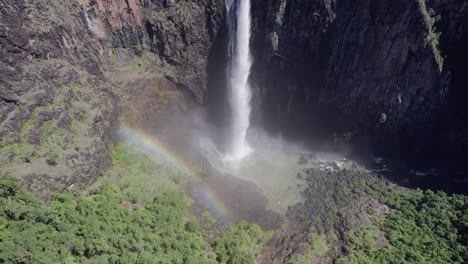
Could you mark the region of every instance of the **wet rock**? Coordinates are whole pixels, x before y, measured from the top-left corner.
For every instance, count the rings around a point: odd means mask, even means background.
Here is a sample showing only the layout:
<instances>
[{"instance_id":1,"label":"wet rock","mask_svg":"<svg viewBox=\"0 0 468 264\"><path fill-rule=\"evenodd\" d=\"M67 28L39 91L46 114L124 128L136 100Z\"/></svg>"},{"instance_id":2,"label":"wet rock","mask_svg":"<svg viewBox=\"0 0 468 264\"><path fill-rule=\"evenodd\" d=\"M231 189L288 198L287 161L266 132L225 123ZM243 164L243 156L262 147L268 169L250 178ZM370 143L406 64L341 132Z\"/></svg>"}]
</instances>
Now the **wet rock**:
<instances>
[{"instance_id":1,"label":"wet rock","mask_svg":"<svg viewBox=\"0 0 468 264\"><path fill-rule=\"evenodd\" d=\"M265 8L265 1L253 1L254 32L253 46L256 59L253 69L253 78L257 88L259 116L267 127L273 130L280 130L287 135L308 138L312 135L332 140L333 131L352 132L351 143L361 146L369 142L373 151L413 161L430 157L436 162L441 159L465 168L467 154L468 146L466 137L468 112L464 106L467 96L465 85L468 56L464 50L468 36L466 25L468 7L464 1L412 1L398 0L345 2L320 0L306 1L277 0L268 2ZM451 155L440 154L440 148Z\"/></svg>"},{"instance_id":2,"label":"wet rock","mask_svg":"<svg viewBox=\"0 0 468 264\"><path fill-rule=\"evenodd\" d=\"M379 122L381 123L385 123L387 120L387 115L385 113L381 113L379 118Z\"/></svg>"},{"instance_id":3,"label":"wet rock","mask_svg":"<svg viewBox=\"0 0 468 264\"><path fill-rule=\"evenodd\" d=\"M301 155L298 162L296 163L299 165L306 165L308 161L307 157L306 157L303 155Z\"/></svg>"}]
</instances>

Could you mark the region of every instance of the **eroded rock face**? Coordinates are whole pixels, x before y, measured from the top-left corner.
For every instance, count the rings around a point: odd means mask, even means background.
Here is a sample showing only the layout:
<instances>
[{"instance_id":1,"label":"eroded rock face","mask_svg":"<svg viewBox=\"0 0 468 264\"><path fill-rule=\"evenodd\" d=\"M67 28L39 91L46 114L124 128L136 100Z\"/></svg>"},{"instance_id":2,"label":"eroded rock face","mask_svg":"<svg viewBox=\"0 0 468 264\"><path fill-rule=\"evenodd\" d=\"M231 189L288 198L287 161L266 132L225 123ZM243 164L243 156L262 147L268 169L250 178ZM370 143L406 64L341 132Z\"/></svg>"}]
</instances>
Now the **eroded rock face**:
<instances>
[{"instance_id":1,"label":"eroded rock face","mask_svg":"<svg viewBox=\"0 0 468 264\"><path fill-rule=\"evenodd\" d=\"M102 35L102 29L111 35L114 47L120 47L140 49L148 49L162 57L160 62L162 66L172 67L172 72L166 72L167 77L190 90L199 102L203 102L204 95L206 91L208 74L207 72L209 52L218 31L221 26L224 9L224 0L216 0L179 1L157 0L114 0L110 1L98 0L93 1L81 0L88 20L89 27L98 35Z\"/></svg>"},{"instance_id":2,"label":"eroded rock face","mask_svg":"<svg viewBox=\"0 0 468 264\"><path fill-rule=\"evenodd\" d=\"M85 0L67 1L21 0L12 2L0 1L0 168L1 174L16 175L35 193L45 198L53 191L88 185L110 166L110 146L119 117L119 110L128 110L130 106L120 104L120 98L140 98L125 94L136 92L123 85L136 84L135 88L144 87L144 93L160 99L160 89L191 91L186 100L198 99L201 103L206 87L208 54L219 25L223 10L224 2L211 0L193 1ZM127 71L112 74L119 59L116 48L127 48L137 54L120 62ZM120 80L116 74L128 76L125 81ZM142 59L151 50L150 59ZM143 65L148 61L151 65Z\"/></svg>"},{"instance_id":3,"label":"eroded rock face","mask_svg":"<svg viewBox=\"0 0 468 264\"><path fill-rule=\"evenodd\" d=\"M466 137L460 136L448 143L449 139L461 134L466 128L459 130L467 116L466 111L454 110L453 94L464 95L455 83L454 74L459 76L460 69L466 69L466 63L456 59L463 51L453 52L454 48L468 34L466 29L467 9L465 1L375 1L365 0L352 2L325 0L303 1L271 0L265 5L264 1L254 1L255 40L254 45L256 61L253 77L259 98L261 119L270 127L278 126L285 131L291 130L294 136L305 136L325 134L352 135L355 141L364 139L376 151L399 155L404 158L411 158L429 152L429 145L438 146L431 150L456 148L461 144L466 146ZM436 135L449 126L450 132L441 137ZM446 142L432 144L428 142ZM297 135L297 131L305 132Z\"/></svg>"},{"instance_id":4,"label":"eroded rock face","mask_svg":"<svg viewBox=\"0 0 468 264\"><path fill-rule=\"evenodd\" d=\"M314 134L342 136L348 140L367 139L375 149L410 158L436 149L449 157L458 157L457 162L464 165L468 143L466 121L464 78L468 72L465 44L468 38L466 27L468 19L466 1L411 0L385 1L360 0L351 3L334 0L271 0L265 1L253 0L253 50L255 61L251 80L255 91L254 101L255 119L263 121L267 128L291 129L298 136L309 137ZM41 175L49 169L68 179L83 178L87 172L95 175L109 164L107 148L116 114L117 99L112 92L125 82L113 82L112 78L104 74L113 55L113 48L128 48L140 53L150 51L159 59L155 61L158 77L175 84L170 86L189 91L198 102L215 101L217 112L222 113L224 59L226 36L223 0L172 1L168 0L84 0L68 1L21 0L14 3L0 2L0 21L0 122L2 171L28 175ZM44 151L45 136L59 134L51 137L65 145L53 151ZM219 75L220 82L214 82L215 96L207 96L208 74ZM89 141L88 147L74 148L80 137ZM75 121L85 112L87 122ZM42 153L35 153L35 147L41 147ZM76 166L77 157L85 157ZM74 184L73 180L59 188Z\"/></svg>"},{"instance_id":5,"label":"eroded rock face","mask_svg":"<svg viewBox=\"0 0 468 264\"><path fill-rule=\"evenodd\" d=\"M313 106L317 104L319 93L323 84L323 71L326 67L327 46L329 26L334 18L334 10L331 1L304 1L270 0L267 5L264 1L253 1L253 17L255 31L253 45L255 61L252 78L256 88L255 94L260 97L258 111L262 115L261 118L269 129L292 127L303 122L310 122Z\"/></svg>"},{"instance_id":6,"label":"eroded rock face","mask_svg":"<svg viewBox=\"0 0 468 264\"><path fill-rule=\"evenodd\" d=\"M0 62L0 106L1 110L0 119L0 169L2 174L12 174L22 178L23 182L32 190L46 198L51 191L89 184L104 170L110 165L109 145L111 141L113 124L116 116L113 105L115 101L110 90L111 86L102 79L102 55L107 47L97 41L84 26L80 5L76 2L46 1L40 0L28 1L0 2L0 48L1 55Z\"/></svg>"}]
</instances>

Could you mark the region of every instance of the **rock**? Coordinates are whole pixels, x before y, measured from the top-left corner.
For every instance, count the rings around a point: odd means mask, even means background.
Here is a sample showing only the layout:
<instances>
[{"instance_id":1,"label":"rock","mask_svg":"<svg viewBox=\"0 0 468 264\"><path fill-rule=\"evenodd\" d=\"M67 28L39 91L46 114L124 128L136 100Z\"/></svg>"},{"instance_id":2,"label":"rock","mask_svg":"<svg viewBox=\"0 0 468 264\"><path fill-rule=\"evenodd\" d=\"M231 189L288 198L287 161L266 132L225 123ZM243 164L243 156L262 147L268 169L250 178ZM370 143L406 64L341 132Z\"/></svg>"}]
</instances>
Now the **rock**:
<instances>
[{"instance_id":1,"label":"rock","mask_svg":"<svg viewBox=\"0 0 468 264\"><path fill-rule=\"evenodd\" d=\"M5 99L0 101L1 114L0 134L3 134L0 149L0 169L3 174L13 174L21 178L24 184L41 197L46 198L52 191L61 190L71 184L82 186L92 183L100 172L107 169L110 164L109 146L111 142L113 127L116 123L115 104L109 85L102 77L102 63L100 53L106 45L98 41L86 28L80 16L80 7L71 2L36 0L26 2L19 0L12 4L4 3L0 11L0 24L9 32L0 36L1 55L0 62L0 75L2 79L0 86L0 94ZM102 116L106 121L95 125L91 122L96 115ZM76 112L85 112L86 119L74 119ZM80 145L80 151L76 150L75 145ZM9 73L14 70L15 76Z\"/></svg>"},{"instance_id":2,"label":"rock","mask_svg":"<svg viewBox=\"0 0 468 264\"><path fill-rule=\"evenodd\" d=\"M348 204L344 207L340 209L339 213L340 221L340 232L346 232L359 229L364 228L375 222L379 221L383 217L389 212L389 208L385 205L380 204L374 199L366 197L360 197L362 198L354 199L350 200Z\"/></svg>"},{"instance_id":3,"label":"rock","mask_svg":"<svg viewBox=\"0 0 468 264\"><path fill-rule=\"evenodd\" d=\"M86 14L93 26L91 30L101 38L112 37L113 47L135 48L147 46L149 50L158 54L161 58L162 64L168 68L166 74L175 82L189 89L200 103L203 102L207 88L208 75L207 71L209 54L217 33L221 25L224 8L224 0L178 1L154 0L156 1L122 0L105 1L101 0L92 1L81 0Z\"/></svg>"},{"instance_id":4,"label":"rock","mask_svg":"<svg viewBox=\"0 0 468 264\"><path fill-rule=\"evenodd\" d=\"M57 190L62 190L72 185L78 188L89 185L110 166L110 148L119 119L127 120L133 117L136 123L152 123L155 119L135 119L139 114L131 111L136 109L118 99L124 99L133 104L141 103L142 97L133 96L136 92L125 85L135 83L134 88L144 88L142 95L165 107L172 104L179 108L187 106L184 100L197 99L199 103L203 101L207 88L207 65L210 51L221 25L224 8L224 0L177 1L155 0L150 1L130 0L93 1L85 0L72 1L20 0L13 3L2 3L0 11L0 98L0 171L4 174L16 174L28 188L43 198ZM135 66L119 76L108 72L116 71L114 66L122 62L130 62ZM130 58L118 57L118 49L123 47L139 53ZM161 90L168 94L176 94L175 99L161 98ZM158 87L150 86L163 83L165 89L155 91ZM145 71L149 72L153 77L141 77ZM139 112L149 110L136 107ZM125 74L126 82L119 79Z\"/></svg>"},{"instance_id":5,"label":"rock","mask_svg":"<svg viewBox=\"0 0 468 264\"><path fill-rule=\"evenodd\" d=\"M296 163L299 165L306 165L308 162L307 156L306 158L304 155L301 155L298 162Z\"/></svg>"},{"instance_id":6,"label":"rock","mask_svg":"<svg viewBox=\"0 0 468 264\"><path fill-rule=\"evenodd\" d=\"M463 47L468 39L466 23L468 19L468 5L463 1L442 1L436 0L424 1L386 0L377 2L368 0L350 3L328 0L299 1L283 0L269 1L265 8L265 1L253 1L254 31L253 47L256 60L253 69L253 76L259 103L257 115L270 130L281 130L285 135L309 138L313 135L321 138L328 137L332 131L353 131L352 143L362 146L362 142L370 142L371 151L408 160L431 158L435 161L444 160L466 168L467 160L459 157L468 157L468 139L461 134L467 134L468 112L464 106L468 95L464 88L467 71L468 54ZM386 125L375 125L376 120Z\"/></svg>"},{"instance_id":7,"label":"rock","mask_svg":"<svg viewBox=\"0 0 468 264\"><path fill-rule=\"evenodd\" d=\"M381 113L379 119L379 123L385 123L387 120L387 115L385 113Z\"/></svg>"},{"instance_id":8,"label":"rock","mask_svg":"<svg viewBox=\"0 0 468 264\"><path fill-rule=\"evenodd\" d=\"M341 163L337 161L334 161L333 163L334 169L338 171L343 169L343 167Z\"/></svg>"}]
</instances>

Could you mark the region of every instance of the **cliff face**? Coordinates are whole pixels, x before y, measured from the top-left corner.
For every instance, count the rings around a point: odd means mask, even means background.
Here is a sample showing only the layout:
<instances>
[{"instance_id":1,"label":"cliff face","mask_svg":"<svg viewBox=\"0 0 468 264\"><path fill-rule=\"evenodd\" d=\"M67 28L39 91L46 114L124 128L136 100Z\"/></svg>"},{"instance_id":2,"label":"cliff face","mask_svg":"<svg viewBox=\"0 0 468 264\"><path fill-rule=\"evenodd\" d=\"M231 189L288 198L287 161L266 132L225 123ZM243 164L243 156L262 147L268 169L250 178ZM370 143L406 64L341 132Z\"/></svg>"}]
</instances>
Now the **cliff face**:
<instances>
[{"instance_id":1,"label":"cliff face","mask_svg":"<svg viewBox=\"0 0 468 264\"><path fill-rule=\"evenodd\" d=\"M46 197L50 191L67 188L77 184L87 184L93 181L98 174L111 163L108 148L112 134L113 106L114 99L110 92L110 86L102 78L102 64L101 56L106 48L89 33L84 26L79 5L71 2L63 3L59 1L21 1L2 1L0 11L0 50L1 54L0 65L0 146L0 169L2 173L18 175L29 188Z\"/></svg>"},{"instance_id":2,"label":"cliff face","mask_svg":"<svg viewBox=\"0 0 468 264\"><path fill-rule=\"evenodd\" d=\"M160 97L164 89L185 90L201 102L205 90L207 75L206 69L211 43L220 25L224 2L209 0L181 2L162 0L147 1L129 0L91 0L69 1L21 0L17 1L0 1L0 174L13 174L20 177L27 186L37 194L46 197L53 191L92 183L99 174L110 166L110 145L119 117L119 110L129 111L129 104L122 104L120 99L133 100L131 95L139 88L140 96L151 95L146 101L160 102L167 99ZM121 55L117 48L128 48Z\"/></svg>"},{"instance_id":3,"label":"cliff face","mask_svg":"<svg viewBox=\"0 0 468 264\"><path fill-rule=\"evenodd\" d=\"M258 103L262 118L270 129L274 129L278 122L280 128L287 128L305 121L309 123L314 112L312 106L316 104L320 89L323 85L325 62L328 50L327 43L327 33L330 24L334 17L331 1L285 1L269 0L266 9L263 1L253 1L254 39L253 44L255 61L253 77L256 88L256 93L260 99Z\"/></svg>"},{"instance_id":4,"label":"cliff face","mask_svg":"<svg viewBox=\"0 0 468 264\"><path fill-rule=\"evenodd\" d=\"M265 9L258 0L253 4L257 33L255 44L256 65L253 78L257 85L257 92L262 99L260 105L262 120L272 128L279 119L281 130L304 131L300 136L323 134L334 135L338 138L371 145L374 151L395 155L405 158L413 158L428 151L443 151L459 148L460 143L466 147L466 138L460 125L466 117L466 111L457 111L453 109L456 99L452 95L462 93L456 84L460 69L466 69L466 63L457 58L465 52L454 47L466 38L467 3L463 1L374 1L366 0L350 2L325 0L305 1L271 0ZM451 132L441 133L447 128Z\"/></svg>"},{"instance_id":5,"label":"cliff face","mask_svg":"<svg viewBox=\"0 0 468 264\"><path fill-rule=\"evenodd\" d=\"M101 0L95 1L81 0L87 15L90 27L98 36L103 31L111 36L114 47L118 47L142 49L146 48L159 55L161 59L160 63L172 68L172 72L167 72L166 76L175 82L191 91L199 102L202 102L207 83L207 72L208 58L211 46L223 21L224 1L218 0L179 1L163 0L115 0L107 1Z\"/></svg>"},{"instance_id":6,"label":"cliff face","mask_svg":"<svg viewBox=\"0 0 468 264\"><path fill-rule=\"evenodd\" d=\"M198 102L207 104L219 119L225 119L225 74L227 33L225 25L225 8L223 0L172 1L168 0L84 0L70 1L21 0L13 2L0 1L0 136L0 168L3 173L20 175L32 189L65 188L77 183L87 184L109 165L109 146L121 106L118 99L122 97L129 109L134 91L147 91L137 99L151 102L161 100L161 95L154 89L156 83L186 92ZM371 145L373 150L408 158L424 153L439 152L462 165L466 156L468 112L463 105L468 94L464 88L468 57L465 45L468 41L466 1L413 0L381 1L362 0L351 2L332 0L252 0L253 22L252 45L255 62L252 74L252 84L254 88L254 118L272 130L278 129L294 136L342 139ZM131 59L117 55L117 48L126 48L138 55ZM133 70L139 74L126 74Z\"/></svg>"}]
</instances>

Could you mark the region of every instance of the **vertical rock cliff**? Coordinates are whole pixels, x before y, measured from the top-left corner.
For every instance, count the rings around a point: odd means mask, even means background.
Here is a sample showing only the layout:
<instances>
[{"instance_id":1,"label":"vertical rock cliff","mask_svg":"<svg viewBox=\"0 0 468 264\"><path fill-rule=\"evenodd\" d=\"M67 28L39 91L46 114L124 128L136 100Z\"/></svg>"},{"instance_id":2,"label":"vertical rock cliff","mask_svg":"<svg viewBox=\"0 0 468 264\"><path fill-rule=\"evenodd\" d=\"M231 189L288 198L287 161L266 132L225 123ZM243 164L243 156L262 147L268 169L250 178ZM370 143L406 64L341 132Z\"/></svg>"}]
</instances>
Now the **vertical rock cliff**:
<instances>
[{"instance_id":1,"label":"vertical rock cliff","mask_svg":"<svg viewBox=\"0 0 468 264\"><path fill-rule=\"evenodd\" d=\"M155 94L153 83L158 83L186 92L198 102L206 104L217 119L223 121L226 114L225 79L227 32L225 21L225 4L223 0L79 0L71 1L20 0L16 1L0 1L0 170L5 174L17 174L32 189L47 193L51 190L89 183L110 165L109 147L121 104L119 98L125 98L128 104L136 90ZM411 160L416 158L448 161L445 165L455 168L466 163L468 145L467 130L468 110L463 106L467 96L464 81L467 72L468 8L465 0L358 1L318 0L252 0L252 46L254 61L251 83L254 89L254 121L263 123L270 131L278 130L290 136L348 141L360 146L370 146L371 152ZM126 59L115 62L120 47L143 61L150 54L149 65L125 65ZM123 75L109 74L117 64L140 72L122 80Z\"/></svg>"},{"instance_id":2,"label":"vertical rock cliff","mask_svg":"<svg viewBox=\"0 0 468 264\"><path fill-rule=\"evenodd\" d=\"M467 114L459 105L467 97L460 89L460 73L466 71L466 62L462 60L465 51L456 48L466 39L467 5L465 1L377 1L363 0L350 2L325 0L306 1L270 0L265 9L263 1L255 1L255 20L256 32L255 49L256 65L253 78L256 82L260 117L266 125L300 137L334 135L334 140L346 140L371 147L371 152L412 160L416 157L426 158L431 155L443 157L448 150L453 149L450 159L455 159L466 151L465 121Z\"/></svg>"},{"instance_id":3,"label":"vertical rock cliff","mask_svg":"<svg viewBox=\"0 0 468 264\"><path fill-rule=\"evenodd\" d=\"M113 47L138 48L147 48L161 57L161 62L174 70L167 76L191 91L199 102L202 102L207 83L207 68L209 52L223 21L224 10L224 1L220 0L179 1L163 0L130 0L94 1L82 0L82 4L89 19L90 27L98 34L103 30L112 38Z\"/></svg>"}]
</instances>

